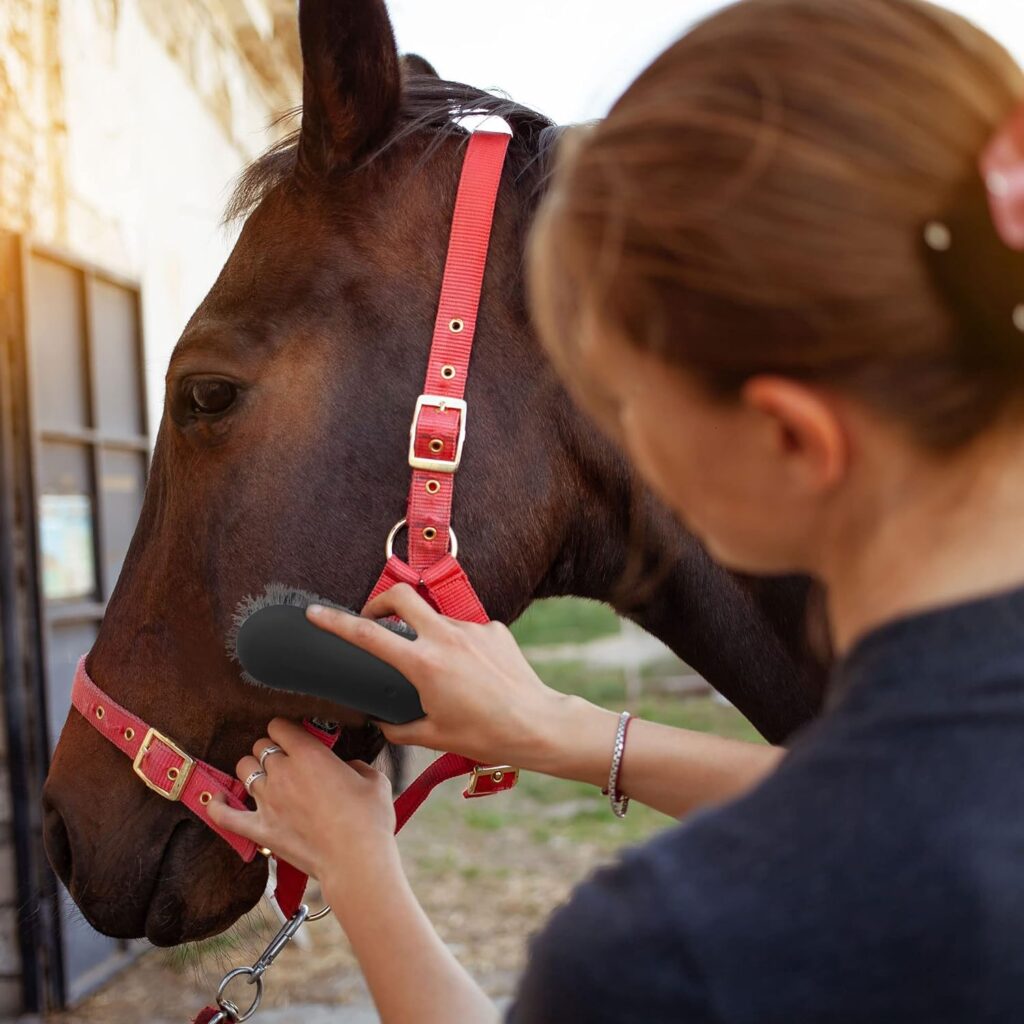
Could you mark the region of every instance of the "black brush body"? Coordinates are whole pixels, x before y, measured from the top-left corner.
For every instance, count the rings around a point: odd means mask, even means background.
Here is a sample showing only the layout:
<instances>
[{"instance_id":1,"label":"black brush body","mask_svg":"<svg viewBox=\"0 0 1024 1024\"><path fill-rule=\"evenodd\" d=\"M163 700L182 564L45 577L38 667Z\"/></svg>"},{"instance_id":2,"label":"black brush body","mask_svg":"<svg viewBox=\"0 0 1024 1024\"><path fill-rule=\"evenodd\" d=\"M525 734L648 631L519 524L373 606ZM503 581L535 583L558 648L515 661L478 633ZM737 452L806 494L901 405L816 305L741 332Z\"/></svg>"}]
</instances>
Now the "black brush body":
<instances>
[{"instance_id":1,"label":"black brush body","mask_svg":"<svg viewBox=\"0 0 1024 1024\"><path fill-rule=\"evenodd\" d=\"M402 673L377 657L339 637L316 626L306 617L305 608L315 602L352 614L356 613L303 591L274 584L259 598L249 598L240 606L228 645L231 653L241 664L247 681L270 688L322 698L386 723L401 724L425 717L417 691ZM402 621L382 619L379 624L413 641L416 633Z\"/></svg>"}]
</instances>

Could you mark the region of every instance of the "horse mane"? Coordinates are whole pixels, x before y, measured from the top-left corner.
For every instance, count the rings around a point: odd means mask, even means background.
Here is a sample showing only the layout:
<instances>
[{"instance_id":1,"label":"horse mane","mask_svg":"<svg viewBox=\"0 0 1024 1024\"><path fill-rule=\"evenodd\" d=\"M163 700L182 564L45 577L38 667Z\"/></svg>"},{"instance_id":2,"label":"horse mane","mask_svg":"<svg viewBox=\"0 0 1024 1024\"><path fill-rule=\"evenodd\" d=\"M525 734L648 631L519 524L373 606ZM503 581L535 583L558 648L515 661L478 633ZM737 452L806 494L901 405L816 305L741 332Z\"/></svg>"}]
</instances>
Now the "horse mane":
<instances>
[{"instance_id":1,"label":"horse mane","mask_svg":"<svg viewBox=\"0 0 1024 1024\"><path fill-rule=\"evenodd\" d=\"M470 133L461 123L461 119L472 116L490 116L505 120L513 132L507 159L517 181L532 176L532 198L537 198L546 184L550 165L549 155L563 129L541 114L508 98L478 88L425 75L410 75L404 81L401 109L395 128L386 140L363 160L360 167L371 164L401 142L420 135L431 136L420 159L428 159L446 139L453 137L469 138ZM269 192L292 177L295 170L300 129L296 128L249 165L239 176L224 215L224 223L229 224L248 216ZM301 108L295 108L279 118L277 124L301 115Z\"/></svg>"}]
</instances>

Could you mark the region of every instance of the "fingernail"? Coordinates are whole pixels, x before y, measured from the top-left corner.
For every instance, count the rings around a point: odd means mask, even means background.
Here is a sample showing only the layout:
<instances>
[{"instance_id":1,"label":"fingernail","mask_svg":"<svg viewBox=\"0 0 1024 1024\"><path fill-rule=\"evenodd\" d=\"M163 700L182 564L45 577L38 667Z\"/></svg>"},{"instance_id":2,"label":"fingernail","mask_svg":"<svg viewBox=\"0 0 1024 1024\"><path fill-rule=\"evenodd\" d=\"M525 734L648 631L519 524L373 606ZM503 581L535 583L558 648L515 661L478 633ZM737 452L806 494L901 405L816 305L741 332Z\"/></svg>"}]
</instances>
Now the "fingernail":
<instances>
[{"instance_id":1,"label":"fingernail","mask_svg":"<svg viewBox=\"0 0 1024 1024\"><path fill-rule=\"evenodd\" d=\"M307 606L307 613L316 616L322 614L325 610L324 606L315 603Z\"/></svg>"}]
</instances>

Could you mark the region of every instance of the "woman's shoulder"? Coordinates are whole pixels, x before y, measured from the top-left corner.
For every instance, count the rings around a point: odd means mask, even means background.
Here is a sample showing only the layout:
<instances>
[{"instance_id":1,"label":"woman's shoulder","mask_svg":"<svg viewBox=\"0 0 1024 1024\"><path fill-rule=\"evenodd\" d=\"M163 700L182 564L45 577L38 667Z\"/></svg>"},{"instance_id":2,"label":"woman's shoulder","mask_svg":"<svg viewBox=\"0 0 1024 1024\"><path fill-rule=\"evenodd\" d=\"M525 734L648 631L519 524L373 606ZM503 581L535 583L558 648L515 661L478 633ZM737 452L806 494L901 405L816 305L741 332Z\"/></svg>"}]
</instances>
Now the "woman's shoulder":
<instances>
[{"instance_id":1,"label":"woman's shoulder","mask_svg":"<svg viewBox=\"0 0 1024 1024\"><path fill-rule=\"evenodd\" d=\"M771 778L741 800L697 814L592 875L534 940L522 995L539 1007L557 991L587 1013L563 1014L561 1020L786 1021L815 1019L987 1021L1015 1006L1024 964L1019 922L1024 919L1024 866L1007 856L1024 838L1020 825L1012 835L992 825L982 837L955 819L943 825L930 807L901 796L887 797L887 763L843 758L828 744L811 743ZM996 978L987 960L995 949L1001 958ZM625 992L634 1005L635 1016L626 1015ZM852 1016L835 1016L841 1006L851 1008ZM545 1021L549 1017L529 1015L514 1019ZM986 977L986 992L976 992L980 977Z\"/></svg>"}]
</instances>

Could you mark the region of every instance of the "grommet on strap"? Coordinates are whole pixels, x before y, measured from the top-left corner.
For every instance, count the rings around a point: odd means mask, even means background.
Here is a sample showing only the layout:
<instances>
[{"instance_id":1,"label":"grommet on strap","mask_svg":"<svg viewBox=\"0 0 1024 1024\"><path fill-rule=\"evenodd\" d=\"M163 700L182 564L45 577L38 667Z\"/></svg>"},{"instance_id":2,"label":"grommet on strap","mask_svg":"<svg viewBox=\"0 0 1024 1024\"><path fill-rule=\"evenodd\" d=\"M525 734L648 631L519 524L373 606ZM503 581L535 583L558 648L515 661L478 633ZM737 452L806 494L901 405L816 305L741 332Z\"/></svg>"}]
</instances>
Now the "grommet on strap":
<instances>
[{"instance_id":1,"label":"grommet on strap","mask_svg":"<svg viewBox=\"0 0 1024 1024\"><path fill-rule=\"evenodd\" d=\"M387 536L385 543L385 559L388 560L394 555L394 542L399 532L407 526L407 519L403 518L396 523ZM458 542L454 531L449 525L448 534L450 542L450 553L453 558L457 558L458 554Z\"/></svg>"}]
</instances>

